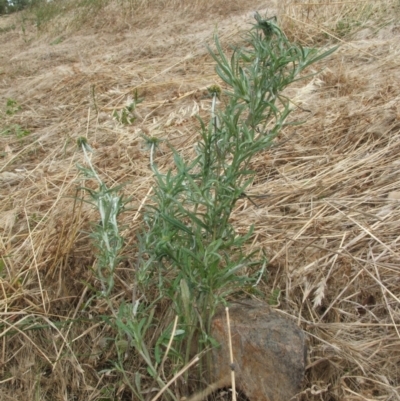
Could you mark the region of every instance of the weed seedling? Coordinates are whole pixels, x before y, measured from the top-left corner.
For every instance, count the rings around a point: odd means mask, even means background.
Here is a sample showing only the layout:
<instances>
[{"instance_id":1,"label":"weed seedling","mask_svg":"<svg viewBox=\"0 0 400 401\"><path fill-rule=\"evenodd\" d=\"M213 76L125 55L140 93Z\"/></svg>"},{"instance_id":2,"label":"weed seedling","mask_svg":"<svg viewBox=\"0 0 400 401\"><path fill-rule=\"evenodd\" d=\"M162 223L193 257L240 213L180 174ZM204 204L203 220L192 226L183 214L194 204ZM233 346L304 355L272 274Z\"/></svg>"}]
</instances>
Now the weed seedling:
<instances>
[{"instance_id":1,"label":"weed seedling","mask_svg":"<svg viewBox=\"0 0 400 401\"><path fill-rule=\"evenodd\" d=\"M17 101L13 99L7 99L6 106L6 115L12 116L13 115L17 113L21 108Z\"/></svg>"},{"instance_id":2,"label":"weed seedling","mask_svg":"<svg viewBox=\"0 0 400 401\"><path fill-rule=\"evenodd\" d=\"M18 139L21 139L29 135L30 133L30 131L22 128L19 124L12 124L14 125L7 126L4 130L0 132L0 135L16 135L14 136Z\"/></svg>"},{"instance_id":3,"label":"weed seedling","mask_svg":"<svg viewBox=\"0 0 400 401\"><path fill-rule=\"evenodd\" d=\"M144 100L141 98L139 98L138 93L136 90L134 94L134 99L129 99L127 104L123 109L119 111L115 110L113 113L113 117L120 123L124 125L129 125L133 124L136 119L135 110L138 104L142 102Z\"/></svg>"}]
</instances>

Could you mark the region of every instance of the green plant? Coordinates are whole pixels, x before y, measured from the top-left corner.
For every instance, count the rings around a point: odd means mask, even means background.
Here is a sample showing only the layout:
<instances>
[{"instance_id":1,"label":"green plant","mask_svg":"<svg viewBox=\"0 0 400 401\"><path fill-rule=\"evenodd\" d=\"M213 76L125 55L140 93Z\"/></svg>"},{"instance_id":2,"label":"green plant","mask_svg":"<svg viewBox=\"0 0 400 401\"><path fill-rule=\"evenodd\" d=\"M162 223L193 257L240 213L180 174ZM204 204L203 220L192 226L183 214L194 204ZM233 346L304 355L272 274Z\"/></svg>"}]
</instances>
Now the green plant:
<instances>
[{"instance_id":1,"label":"green plant","mask_svg":"<svg viewBox=\"0 0 400 401\"><path fill-rule=\"evenodd\" d=\"M6 114L10 116L11 116L18 112L21 108L21 107L16 100L9 98L6 103Z\"/></svg>"},{"instance_id":2,"label":"green plant","mask_svg":"<svg viewBox=\"0 0 400 401\"><path fill-rule=\"evenodd\" d=\"M18 124L12 124L14 125L6 126L4 130L0 132L0 135L14 135L19 139L21 139L30 134L30 131L23 128Z\"/></svg>"},{"instance_id":3,"label":"green plant","mask_svg":"<svg viewBox=\"0 0 400 401\"><path fill-rule=\"evenodd\" d=\"M78 166L86 178L93 179L99 184L98 189L94 190L87 187L81 187L89 193L91 197L91 202L100 213L100 222L96 224L95 229L92 234L93 242L98 251L95 271L102 288L102 297L107 299L111 292L114 286L114 272L120 260L119 255L124 243L124 239L120 234L117 219L119 215L124 209L125 202L122 196L118 193L121 188L109 188L100 178L92 164L88 152L92 151L85 138L82 137L78 139L78 145L83 151L88 167Z\"/></svg>"},{"instance_id":4,"label":"green plant","mask_svg":"<svg viewBox=\"0 0 400 401\"><path fill-rule=\"evenodd\" d=\"M129 379L124 369L125 353L134 350L144 363L152 387L158 386L166 399L176 399L174 393L168 389L164 363L168 358L172 361L169 375L185 375L184 383L189 383L189 365L194 355L201 355L216 345L210 334L211 321L217 307L226 303L231 295L246 288L254 288L265 275L267 259L262 252L245 253L245 245L252 235L253 226L244 235L236 232L230 218L236 203L252 183L255 173L249 168L253 156L271 147L274 140L284 126L291 110L288 99L281 92L292 82L301 79L300 75L307 67L332 53L335 49L321 52L291 43L273 20L264 20L257 14L257 23L244 39L245 47L233 49L230 59L225 53L217 37L215 37L216 51L209 50L217 65L216 72L228 88L223 92L216 84L208 89L212 97L211 118L207 125L200 117L200 137L193 160L187 161L171 147L175 167L162 174L154 162L154 155L159 139L143 136L150 151L150 162L155 181L152 202L146 208L143 218L143 227L138 234L137 247L137 260L133 269L135 277L131 301L120 304L117 312L109 301L113 316L104 316L104 320L118 332L115 341L118 357L114 370L122 375L126 384L138 399L144 399L143 375L137 372L133 380ZM92 165L88 154L91 150L84 137L77 141L84 153L88 167L80 167L85 176L97 180L98 190L85 188L91 197L91 203L99 210L101 218L92 235L98 250L96 275L102 286L101 298L109 299L114 285L113 278L124 242L119 230L117 218L124 208L122 197L103 183ZM200 360L200 372L210 371L206 361ZM225 110L217 111L217 98L225 103ZM160 315L161 304L166 305L168 312ZM278 296L274 292L272 302Z\"/></svg>"},{"instance_id":5,"label":"green plant","mask_svg":"<svg viewBox=\"0 0 400 401\"><path fill-rule=\"evenodd\" d=\"M124 356L127 351L133 348L143 360L151 377L163 388L165 384L158 373L158 363L153 350L148 348L145 341L148 329L154 325L153 318L156 304L159 299L154 300L150 305L138 302L133 295L131 305L122 303L116 311L110 300L111 293L114 287L114 280L115 270L121 260L121 251L125 240L120 234L118 223L118 216L124 211L125 201L119 193L120 187L109 188L101 179L91 162L89 155L92 149L85 138L81 137L77 142L79 148L83 151L85 160L88 167L77 165L86 179L94 179L99 187L95 190L84 186L80 188L89 193L90 197L89 202L99 211L100 221L95 225L91 236L97 251L97 260L94 270L95 275L101 286L101 291L96 293L94 297L106 300L113 314L111 317L103 316L104 321L118 332L115 341L118 359L113 370L120 372L125 378L125 372L123 366ZM140 374L135 381L136 387L131 385L127 378L126 382L139 399L143 398L140 392Z\"/></svg>"},{"instance_id":6,"label":"green plant","mask_svg":"<svg viewBox=\"0 0 400 401\"><path fill-rule=\"evenodd\" d=\"M143 249L148 258L139 268L144 279L138 282L144 294L150 285L157 288L160 298L169 299L176 314L180 317L179 326L186 334L180 353L185 364L192 357L194 340L200 345L199 350L215 345L210 335L211 320L218 305L226 302L227 297L249 284L256 285L265 271L266 258L256 259L255 254L245 255L244 246L252 234L252 226L246 235L238 234L230 222L232 211L238 199L242 197L254 179L254 172L250 170L250 162L254 155L269 148L280 131L287 124L286 120L290 112L289 101L281 92L290 84L299 79L299 75L310 65L331 54L336 48L323 52L290 43L284 34L272 20L264 20L256 13L257 23L245 38L246 45L242 48L235 48L229 60L216 36L216 51L209 50L217 64L216 71L229 89L224 91L225 111L216 112L216 99L221 96L221 90L216 85L208 89L212 95L211 120L207 125L200 119L201 137L197 147L197 156L191 161L187 161L173 149L174 169L162 174L150 159L156 182L152 205L148 207L144 216L145 229L141 237Z\"/></svg>"},{"instance_id":7,"label":"green plant","mask_svg":"<svg viewBox=\"0 0 400 401\"><path fill-rule=\"evenodd\" d=\"M279 303L279 299L281 292L280 290L276 288L271 293L268 301L269 305L273 306L277 306Z\"/></svg>"},{"instance_id":8,"label":"green plant","mask_svg":"<svg viewBox=\"0 0 400 401\"><path fill-rule=\"evenodd\" d=\"M128 125L133 124L136 119L135 111L137 104L141 103L144 100L141 98L139 98L137 90L136 92L135 90L134 99L130 99L128 104L123 109L119 111L115 110L113 113L113 117L120 123L124 125Z\"/></svg>"},{"instance_id":9,"label":"green plant","mask_svg":"<svg viewBox=\"0 0 400 401\"><path fill-rule=\"evenodd\" d=\"M148 136L144 134L140 136L144 139L145 145L145 147L150 150L150 164L151 168L154 168L154 156L155 152L159 145L162 141L160 138L153 136Z\"/></svg>"}]
</instances>

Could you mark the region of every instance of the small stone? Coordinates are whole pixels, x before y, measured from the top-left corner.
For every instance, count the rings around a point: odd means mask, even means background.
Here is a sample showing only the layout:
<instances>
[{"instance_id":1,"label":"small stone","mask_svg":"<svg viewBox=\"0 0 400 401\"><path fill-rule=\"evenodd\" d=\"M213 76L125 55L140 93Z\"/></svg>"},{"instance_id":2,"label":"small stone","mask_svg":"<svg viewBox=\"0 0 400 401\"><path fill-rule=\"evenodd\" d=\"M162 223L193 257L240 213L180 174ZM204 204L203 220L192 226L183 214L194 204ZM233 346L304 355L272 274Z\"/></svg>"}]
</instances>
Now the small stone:
<instances>
[{"instance_id":1,"label":"small stone","mask_svg":"<svg viewBox=\"0 0 400 401\"><path fill-rule=\"evenodd\" d=\"M305 334L294 322L263 302L251 300L246 300L239 303L233 303L229 309L234 364L232 365L229 358L228 333L226 314L224 309L217 312L213 319L211 334L222 346L213 351L214 380L220 382L231 376L231 370L234 369L235 375L236 387L243 392L250 401L288 401L300 391L305 372L306 356Z\"/></svg>"}]
</instances>

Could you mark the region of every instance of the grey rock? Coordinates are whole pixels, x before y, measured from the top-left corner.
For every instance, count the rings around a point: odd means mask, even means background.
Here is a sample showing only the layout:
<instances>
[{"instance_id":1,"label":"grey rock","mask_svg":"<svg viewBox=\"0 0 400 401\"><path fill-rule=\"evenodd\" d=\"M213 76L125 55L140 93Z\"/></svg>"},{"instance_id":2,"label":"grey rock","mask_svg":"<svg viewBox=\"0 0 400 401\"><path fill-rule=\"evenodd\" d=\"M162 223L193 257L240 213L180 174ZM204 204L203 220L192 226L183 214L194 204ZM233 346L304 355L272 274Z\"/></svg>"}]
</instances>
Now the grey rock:
<instances>
[{"instance_id":1,"label":"grey rock","mask_svg":"<svg viewBox=\"0 0 400 401\"><path fill-rule=\"evenodd\" d=\"M236 387L242 391L251 401L288 401L300 391L305 372L306 358L306 351L305 334L294 322L279 312L269 307L266 303L252 300L247 300L232 304L229 309L234 363L232 367L229 358L228 333L225 309L221 309L213 318L211 334L222 346L213 351L213 364L214 372L213 379L217 382L224 383L231 374L231 369L235 370Z\"/></svg>"}]
</instances>

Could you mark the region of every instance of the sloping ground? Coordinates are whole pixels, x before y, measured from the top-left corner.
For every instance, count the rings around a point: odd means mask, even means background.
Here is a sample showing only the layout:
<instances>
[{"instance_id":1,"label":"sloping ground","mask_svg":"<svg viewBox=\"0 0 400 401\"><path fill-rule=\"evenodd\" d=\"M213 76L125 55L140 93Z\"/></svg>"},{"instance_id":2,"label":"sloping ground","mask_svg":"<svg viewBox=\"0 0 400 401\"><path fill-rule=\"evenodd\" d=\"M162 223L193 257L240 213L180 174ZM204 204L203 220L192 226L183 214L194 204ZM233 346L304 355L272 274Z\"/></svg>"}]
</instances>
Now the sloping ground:
<instances>
[{"instance_id":1,"label":"sloping ground","mask_svg":"<svg viewBox=\"0 0 400 401\"><path fill-rule=\"evenodd\" d=\"M95 150L92 161L108 185L124 184L125 196L132 197L131 210L121 216L129 253L152 182L149 156L140 133L167 139L177 150L189 155L199 135L196 114L209 117L210 101L205 88L219 82L205 47L217 27L223 45L240 41L239 31L248 28L254 8L265 12L265 3L254 1L243 5L233 2L228 8L221 0L211 10L199 2L192 6L172 7L156 13L143 8L141 17L147 24L125 26L109 18L103 27L89 26L74 33L57 34L55 29L37 36L31 25L21 31L21 15L1 17L0 108L2 112L0 144L0 224L1 330L0 399L5 400L59 400L131 399L128 390L112 369L116 350L107 340L111 335L96 316L107 313L106 305L98 301L89 309L83 308L96 284L91 268L97 256L89 241L90 223L99 219L91 205L76 201L82 181L76 165L84 162L75 141L84 135ZM258 208L247 199L239 200L233 218L238 231L246 231L251 224L256 225L250 248L263 248L270 258L268 279L261 285L259 295L298 321L310 336L307 378L301 400L399 400L400 379L400 267L400 160L400 38L399 11L388 1L381 1L387 24L376 24L376 9L355 34L346 37L343 28L354 29L344 17L333 36L341 38L341 49L318 65L323 73L296 84L289 91L295 109L289 119L306 121L303 125L284 129L275 147L255 158L252 167L258 172L251 191ZM290 1L278 13L288 35L303 42L332 43L331 25L316 23L318 9ZM137 91L142 100L132 125L121 125L112 115L126 106ZM115 303L130 296L131 271L123 266L117 271ZM171 165L171 151L164 143L156 156L160 170Z\"/></svg>"}]
</instances>

